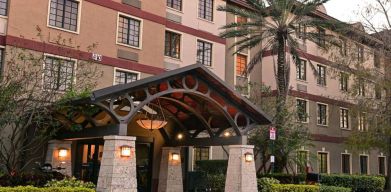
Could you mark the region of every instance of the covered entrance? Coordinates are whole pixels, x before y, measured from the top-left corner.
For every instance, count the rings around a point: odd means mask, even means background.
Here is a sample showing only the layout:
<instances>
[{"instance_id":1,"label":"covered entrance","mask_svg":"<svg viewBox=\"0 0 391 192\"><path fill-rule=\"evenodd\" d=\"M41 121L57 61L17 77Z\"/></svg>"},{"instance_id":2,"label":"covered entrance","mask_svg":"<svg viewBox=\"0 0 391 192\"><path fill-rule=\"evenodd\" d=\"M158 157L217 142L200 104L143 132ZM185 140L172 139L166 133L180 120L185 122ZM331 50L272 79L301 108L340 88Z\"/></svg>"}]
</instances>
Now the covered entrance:
<instances>
[{"instance_id":1,"label":"covered entrance","mask_svg":"<svg viewBox=\"0 0 391 192\"><path fill-rule=\"evenodd\" d=\"M89 175L98 174L98 191L183 191L182 166L181 158L186 154L181 154L181 146L229 146L229 159L226 183L226 191L257 191L254 161L250 159L253 154L252 146L248 146L246 134L259 125L271 123L270 119L264 113L202 65L192 65L127 84L114 86L99 90L93 92L90 98L75 100L72 107L56 112L56 116L64 123L65 127L58 135L57 140L62 141L81 143L93 139L103 141L103 152L101 144L78 146L77 150L85 150L94 165L99 167L91 170L84 168ZM143 118L145 113L160 113L164 115L166 123L164 127L152 132L141 127L137 121ZM73 174L83 175L83 159L69 162L75 168ZM80 130L72 131L76 124ZM72 151L73 157L76 151Z\"/></svg>"}]
</instances>

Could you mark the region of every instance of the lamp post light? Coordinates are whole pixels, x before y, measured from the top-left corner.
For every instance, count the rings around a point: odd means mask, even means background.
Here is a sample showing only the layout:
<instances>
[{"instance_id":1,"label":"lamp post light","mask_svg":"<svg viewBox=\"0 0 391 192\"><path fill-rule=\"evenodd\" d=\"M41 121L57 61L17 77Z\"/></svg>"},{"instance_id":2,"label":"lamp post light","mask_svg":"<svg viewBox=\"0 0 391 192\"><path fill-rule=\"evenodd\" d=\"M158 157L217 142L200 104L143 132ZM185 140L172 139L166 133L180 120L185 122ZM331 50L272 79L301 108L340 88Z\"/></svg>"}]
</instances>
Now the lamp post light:
<instances>
[{"instance_id":1,"label":"lamp post light","mask_svg":"<svg viewBox=\"0 0 391 192\"><path fill-rule=\"evenodd\" d=\"M178 162L180 159L180 154L178 153L172 153L171 155L172 157L171 158L173 162Z\"/></svg>"},{"instance_id":2,"label":"lamp post light","mask_svg":"<svg viewBox=\"0 0 391 192\"><path fill-rule=\"evenodd\" d=\"M63 158L67 157L68 153L68 149L64 148L60 148L58 151L58 156L59 158Z\"/></svg>"},{"instance_id":3,"label":"lamp post light","mask_svg":"<svg viewBox=\"0 0 391 192\"><path fill-rule=\"evenodd\" d=\"M246 153L245 154L245 161L249 163L254 161L254 155L252 153L248 152Z\"/></svg>"}]
</instances>

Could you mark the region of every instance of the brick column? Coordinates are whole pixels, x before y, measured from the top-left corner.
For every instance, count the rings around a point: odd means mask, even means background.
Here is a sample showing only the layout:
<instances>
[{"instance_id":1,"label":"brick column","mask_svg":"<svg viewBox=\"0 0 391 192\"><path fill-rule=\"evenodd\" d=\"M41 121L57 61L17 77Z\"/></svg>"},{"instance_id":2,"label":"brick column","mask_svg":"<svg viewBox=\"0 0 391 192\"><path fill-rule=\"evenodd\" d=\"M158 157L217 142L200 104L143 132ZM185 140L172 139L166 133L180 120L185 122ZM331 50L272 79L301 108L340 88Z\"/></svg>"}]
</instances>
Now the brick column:
<instances>
[{"instance_id":1,"label":"brick column","mask_svg":"<svg viewBox=\"0 0 391 192\"><path fill-rule=\"evenodd\" d=\"M158 192L183 192L182 170L181 162L181 158L178 159L180 160L173 160L172 158L172 154L175 153L180 155L181 148L179 147L163 147L162 150L162 156L161 160L159 177Z\"/></svg>"},{"instance_id":2,"label":"brick column","mask_svg":"<svg viewBox=\"0 0 391 192\"><path fill-rule=\"evenodd\" d=\"M135 147L135 142L136 138L127 136L104 136L105 143L104 144L103 153L97 186L97 192L137 192L136 160ZM123 145L132 146L132 151L130 157L121 157L121 146L125 146Z\"/></svg>"},{"instance_id":3,"label":"brick column","mask_svg":"<svg viewBox=\"0 0 391 192\"><path fill-rule=\"evenodd\" d=\"M229 156L227 172L226 177L225 188L225 192L258 192L257 185L256 172L254 160L250 162L245 162L245 153L249 153L253 154L253 150L254 146L244 145L234 145L229 147Z\"/></svg>"},{"instance_id":4,"label":"brick column","mask_svg":"<svg viewBox=\"0 0 391 192\"><path fill-rule=\"evenodd\" d=\"M54 170L59 167L63 169L60 170L56 170L65 175L72 176L71 152L71 147L72 141L51 140L48 143L48 148L47 150L45 163L49 163L53 166L52 167ZM59 149L66 149L67 153L65 157L59 157Z\"/></svg>"}]
</instances>

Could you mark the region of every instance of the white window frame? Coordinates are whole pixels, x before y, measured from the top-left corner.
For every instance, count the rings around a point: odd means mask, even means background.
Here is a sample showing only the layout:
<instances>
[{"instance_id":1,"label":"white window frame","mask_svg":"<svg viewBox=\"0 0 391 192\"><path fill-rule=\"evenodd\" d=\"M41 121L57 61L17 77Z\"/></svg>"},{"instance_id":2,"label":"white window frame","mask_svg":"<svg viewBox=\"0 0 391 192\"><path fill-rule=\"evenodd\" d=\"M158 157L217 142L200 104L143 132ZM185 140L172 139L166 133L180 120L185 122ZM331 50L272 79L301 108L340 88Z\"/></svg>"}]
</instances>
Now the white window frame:
<instances>
[{"instance_id":1,"label":"white window frame","mask_svg":"<svg viewBox=\"0 0 391 192\"><path fill-rule=\"evenodd\" d=\"M347 108L340 107L339 114L340 122L339 120L340 128L340 129L345 130L351 130L351 123L350 114L350 110ZM342 127L341 124L341 118L342 110L346 110L348 114L347 120L348 122L347 121L348 126L346 127Z\"/></svg>"},{"instance_id":2,"label":"white window frame","mask_svg":"<svg viewBox=\"0 0 391 192\"><path fill-rule=\"evenodd\" d=\"M73 1L77 1L79 5L78 10L77 26L77 30L75 31L70 30L54 26L53 26L49 24L50 16L50 11L51 1L53 0L48 0L49 4L48 2L47 20L47 24L46 22L48 28L50 28L58 30L67 32L76 34L80 34L81 19L82 9L82 0L75 0Z\"/></svg>"},{"instance_id":3,"label":"white window frame","mask_svg":"<svg viewBox=\"0 0 391 192\"><path fill-rule=\"evenodd\" d=\"M198 41L203 41L211 44L212 45L211 56L212 57L211 60L211 65L209 66L201 64L205 67L210 69L214 69L214 62L215 58L214 53L215 47L215 43L211 41L204 39L200 38L196 38L195 44L196 48L195 63L197 63L197 58L198 54L197 56L198 50Z\"/></svg>"},{"instance_id":4,"label":"white window frame","mask_svg":"<svg viewBox=\"0 0 391 192\"><path fill-rule=\"evenodd\" d=\"M76 75L77 75L77 71L78 60L73 58L61 56L47 53L44 53L42 68L42 78L41 82L42 82L41 86L42 90L51 90L53 89L45 89L44 87L45 81L44 83L45 72L46 58L48 57L52 57L63 60L74 61L73 78L73 84L76 84L77 80ZM61 93L63 93L67 90L64 91L58 90L52 90Z\"/></svg>"},{"instance_id":5,"label":"white window frame","mask_svg":"<svg viewBox=\"0 0 391 192\"><path fill-rule=\"evenodd\" d=\"M304 62L305 67L305 71L304 74L305 78L304 80L302 79L297 78L298 74L297 73L297 63L295 63L296 71L296 80L299 81L303 82L307 82L308 78L307 77L307 66L308 60L299 58L298 59L300 62L300 64L303 60L305 63Z\"/></svg>"},{"instance_id":6,"label":"white window frame","mask_svg":"<svg viewBox=\"0 0 391 192\"><path fill-rule=\"evenodd\" d=\"M167 6L167 0L165 0L166 2L165 1L166 7L167 9L181 13L183 13L184 4L185 0L181 0L181 9L180 10Z\"/></svg>"},{"instance_id":7,"label":"white window frame","mask_svg":"<svg viewBox=\"0 0 391 192\"><path fill-rule=\"evenodd\" d=\"M306 102L306 112L307 114L306 121L305 121L302 122L298 120L297 122L302 123L309 123L309 100L301 98L296 97L296 111L297 109L297 100L301 100Z\"/></svg>"},{"instance_id":8,"label":"white window frame","mask_svg":"<svg viewBox=\"0 0 391 192\"><path fill-rule=\"evenodd\" d=\"M319 153L322 153L327 154L327 174L331 173L330 172L330 152L326 151L322 151L324 150L320 151L317 151L317 166L318 170L317 170L319 174L321 174L320 171L319 159L318 158Z\"/></svg>"},{"instance_id":9,"label":"white window frame","mask_svg":"<svg viewBox=\"0 0 391 192\"><path fill-rule=\"evenodd\" d=\"M327 74L327 66L322 64L320 64L318 63L316 67L318 68L318 66L319 66L323 67L325 71L324 72L325 80L324 84L325 83L324 85L318 83L319 77L320 79L319 72L317 72L316 83L318 86L323 87L327 87L328 83Z\"/></svg>"},{"instance_id":10,"label":"white window frame","mask_svg":"<svg viewBox=\"0 0 391 192\"><path fill-rule=\"evenodd\" d=\"M352 155L351 153L343 152L345 153L341 153L341 173L344 174L343 171L343 164L342 162L343 158L342 160L343 155L349 155L349 172L350 170L349 174L352 174L352 166L353 168L352 163Z\"/></svg>"},{"instance_id":11,"label":"white window frame","mask_svg":"<svg viewBox=\"0 0 391 192\"><path fill-rule=\"evenodd\" d=\"M302 152L306 152L307 154L306 159L307 163L310 163L310 151L309 150L301 149L296 151L298 152L296 153ZM295 172L298 173L298 167L297 162L295 168L296 168ZM309 165L305 165L306 167Z\"/></svg>"},{"instance_id":12,"label":"white window frame","mask_svg":"<svg viewBox=\"0 0 391 192\"><path fill-rule=\"evenodd\" d=\"M217 10L216 9L216 3L217 5L216 1L218 0L211 0L213 1L212 16L212 20L208 20L201 17L199 17L199 1L201 0L197 0L197 4L196 9L197 7L196 15L197 13L197 19L199 19L199 20L214 24L214 23L216 16L216 14L215 16Z\"/></svg>"},{"instance_id":13,"label":"white window frame","mask_svg":"<svg viewBox=\"0 0 391 192\"><path fill-rule=\"evenodd\" d=\"M116 72L119 71L132 73L137 74L137 79L140 80L141 74L141 72L130 70L122 68L114 67L113 70L113 82L112 84L114 85L119 85L117 84L116 84L115 79L116 81Z\"/></svg>"},{"instance_id":14,"label":"white window frame","mask_svg":"<svg viewBox=\"0 0 391 192\"><path fill-rule=\"evenodd\" d=\"M179 58L175 58L168 56L165 55L165 53L163 53L164 57L168 59L177 60L175 61L180 61L182 62L183 55L182 57L183 51L183 47L184 49L183 43L183 39L184 33L179 31L167 28L166 27L165 32L167 31L181 35L180 36L180 49ZM165 50L165 47L164 48Z\"/></svg>"},{"instance_id":15,"label":"white window frame","mask_svg":"<svg viewBox=\"0 0 391 192\"><path fill-rule=\"evenodd\" d=\"M363 154L359 154L359 159L358 157L359 165L359 174L362 175L363 175L361 172L361 156L366 156L367 158L367 174L365 175L370 175L370 163L369 165L370 161L369 156L367 153L361 153Z\"/></svg>"},{"instance_id":16,"label":"white window frame","mask_svg":"<svg viewBox=\"0 0 391 192\"><path fill-rule=\"evenodd\" d=\"M319 102L317 102L316 105L316 115L317 117L316 122L318 126L328 127L329 123L329 108L328 104L323 103ZM326 107L326 122L325 126L324 124L319 124L319 123L318 119L321 117L317 116L320 114L318 114L319 108L318 110L319 105L318 107L319 103L321 105L325 105Z\"/></svg>"},{"instance_id":17,"label":"white window frame","mask_svg":"<svg viewBox=\"0 0 391 192\"><path fill-rule=\"evenodd\" d=\"M117 45L119 45L135 49L142 50L143 44L143 26L144 20L138 17L135 17L135 16L120 12L117 13L116 33L116 37L115 41ZM139 32L140 30L139 39L139 46L134 46L118 42L118 40L119 32L118 34L119 28L119 20L120 16L123 16L134 20L138 20L140 23L140 27Z\"/></svg>"},{"instance_id":18,"label":"white window frame","mask_svg":"<svg viewBox=\"0 0 391 192\"><path fill-rule=\"evenodd\" d=\"M387 157L383 155L385 154L381 153L382 154L378 155L378 169L377 167L378 171L379 176L380 175L379 164L379 158L384 158L384 164L385 172L385 176L387 176L387 167L388 169L387 162Z\"/></svg>"},{"instance_id":19,"label":"white window frame","mask_svg":"<svg viewBox=\"0 0 391 192\"><path fill-rule=\"evenodd\" d=\"M367 113L365 112L359 112L358 117L358 131L363 132L367 132L368 130L368 120ZM365 122L360 122L362 121L361 117L362 119L364 116L362 115L366 115L365 116ZM365 127L360 126L362 125Z\"/></svg>"}]
</instances>

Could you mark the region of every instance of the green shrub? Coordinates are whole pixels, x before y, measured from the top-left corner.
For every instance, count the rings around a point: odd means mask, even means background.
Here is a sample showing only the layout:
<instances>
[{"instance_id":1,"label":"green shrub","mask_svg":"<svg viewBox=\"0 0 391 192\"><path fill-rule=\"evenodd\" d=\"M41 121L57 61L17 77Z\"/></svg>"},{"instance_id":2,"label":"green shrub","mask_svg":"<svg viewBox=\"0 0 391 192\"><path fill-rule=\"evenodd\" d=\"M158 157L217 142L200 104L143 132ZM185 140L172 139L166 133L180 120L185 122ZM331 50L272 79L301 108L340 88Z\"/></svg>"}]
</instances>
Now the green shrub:
<instances>
[{"instance_id":1,"label":"green shrub","mask_svg":"<svg viewBox=\"0 0 391 192\"><path fill-rule=\"evenodd\" d=\"M53 173L22 173L14 175L12 175L6 174L0 177L0 186L31 186L42 187L49 181L50 181L54 179L56 180L60 180L64 179L64 175L60 173L56 172L51 172Z\"/></svg>"},{"instance_id":2,"label":"green shrub","mask_svg":"<svg viewBox=\"0 0 391 192\"><path fill-rule=\"evenodd\" d=\"M271 187L271 191L269 192L319 192L319 186L315 185L304 185L286 184L272 184Z\"/></svg>"},{"instance_id":3,"label":"green shrub","mask_svg":"<svg viewBox=\"0 0 391 192\"><path fill-rule=\"evenodd\" d=\"M225 188L225 181L226 177L225 174L220 174L216 175L208 174L206 178L207 178L206 183L206 189L208 189L215 192L224 192Z\"/></svg>"},{"instance_id":4,"label":"green shrub","mask_svg":"<svg viewBox=\"0 0 391 192\"><path fill-rule=\"evenodd\" d=\"M321 185L320 188L320 192L350 192L353 191L349 188L341 187L329 186Z\"/></svg>"},{"instance_id":5,"label":"green shrub","mask_svg":"<svg viewBox=\"0 0 391 192\"><path fill-rule=\"evenodd\" d=\"M380 192L384 190L385 184L385 178L381 176L374 176L352 175L322 175L321 178L321 184L331 186L344 187L352 189L352 192Z\"/></svg>"},{"instance_id":6,"label":"green shrub","mask_svg":"<svg viewBox=\"0 0 391 192\"><path fill-rule=\"evenodd\" d=\"M285 184L298 184L305 183L306 177L306 175L304 174L293 175L284 173L274 173L272 174L266 174L258 175L258 178L266 177L269 178L274 178L280 181L280 183Z\"/></svg>"},{"instance_id":7,"label":"green shrub","mask_svg":"<svg viewBox=\"0 0 391 192\"><path fill-rule=\"evenodd\" d=\"M0 192L95 192L95 190L93 189L77 187L51 187L39 188L31 186L20 186L16 187L0 187Z\"/></svg>"},{"instance_id":8,"label":"green shrub","mask_svg":"<svg viewBox=\"0 0 391 192\"><path fill-rule=\"evenodd\" d=\"M258 191L261 192L270 192L272 188L272 184L277 184L281 183L277 180L273 178L270 178L265 177L257 179Z\"/></svg>"},{"instance_id":9,"label":"green shrub","mask_svg":"<svg viewBox=\"0 0 391 192\"><path fill-rule=\"evenodd\" d=\"M46 187L73 187L88 188L93 189L96 187L94 183L90 182L86 182L79 180L74 177L70 177L72 178L65 178L62 180L53 180L48 182L45 186Z\"/></svg>"},{"instance_id":10,"label":"green shrub","mask_svg":"<svg viewBox=\"0 0 391 192\"><path fill-rule=\"evenodd\" d=\"M205 172L207 174L211 174L215 175L222 174L226 174L228 162L227 160L198 160L200 161L196 161L196 170Z\"/></svg>"}]
</instances>

